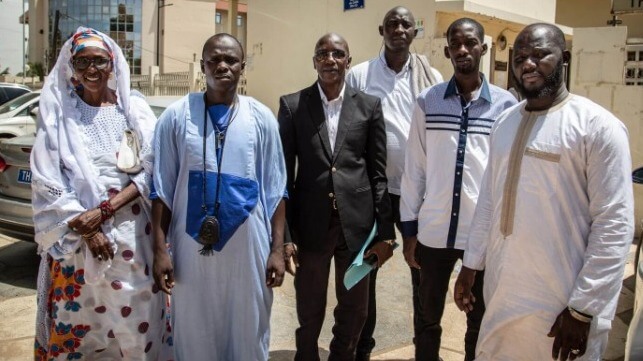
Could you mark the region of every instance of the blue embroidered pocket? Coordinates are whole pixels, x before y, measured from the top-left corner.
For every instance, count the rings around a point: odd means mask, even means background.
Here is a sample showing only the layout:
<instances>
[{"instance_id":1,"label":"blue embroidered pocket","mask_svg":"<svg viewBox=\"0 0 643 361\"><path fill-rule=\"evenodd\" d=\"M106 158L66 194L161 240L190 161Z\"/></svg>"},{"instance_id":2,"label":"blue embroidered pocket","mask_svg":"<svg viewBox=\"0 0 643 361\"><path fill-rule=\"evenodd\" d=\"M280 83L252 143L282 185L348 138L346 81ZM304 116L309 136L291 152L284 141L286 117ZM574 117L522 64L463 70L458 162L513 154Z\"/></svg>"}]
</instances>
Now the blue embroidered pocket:
<instances>
[{"instance_id":1,"label":"blue embroidered pocket","mask_svg":"<svg viewBox=\"0 0 643 361\"><path fill-rule=\"evenodd\" d=\"M221 174L220 207L218 217L220 229L220 239L213 247L213 251L220 251L234 234L241 224L243 224L257 204L259 195L257 182L252 180L227 174ZM200 227L205 217L202 207L203 188L202 171L190 171L188 186L188 205L186 215L186 231L196 242ZM206 201L207 215L215 215L214 206L216 192L217 176L216 172L207 171L206 176Z\"/></svg>"}]
</instances>

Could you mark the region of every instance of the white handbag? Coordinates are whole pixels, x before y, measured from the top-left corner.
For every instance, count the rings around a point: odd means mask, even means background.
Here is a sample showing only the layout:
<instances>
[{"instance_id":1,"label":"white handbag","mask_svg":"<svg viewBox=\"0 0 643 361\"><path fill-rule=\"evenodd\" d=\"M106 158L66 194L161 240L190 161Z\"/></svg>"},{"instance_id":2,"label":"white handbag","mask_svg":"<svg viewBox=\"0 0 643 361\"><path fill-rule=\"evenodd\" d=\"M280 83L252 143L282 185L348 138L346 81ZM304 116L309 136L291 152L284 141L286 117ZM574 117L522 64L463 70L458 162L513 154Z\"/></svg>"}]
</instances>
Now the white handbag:
<instances>
[{"instance_id":1,"label":"white handbag","mask_svg":"<svg viewBox=\"0 0 643 361\"><path fill-rule=\"evenodd\" d=\"M140 143L136 132L130 129L126 129L124 132L117 157L117 167L121 172L137 174L142 168L142 167L139 155L140 149Z\"/></svg>"}]
</instances>

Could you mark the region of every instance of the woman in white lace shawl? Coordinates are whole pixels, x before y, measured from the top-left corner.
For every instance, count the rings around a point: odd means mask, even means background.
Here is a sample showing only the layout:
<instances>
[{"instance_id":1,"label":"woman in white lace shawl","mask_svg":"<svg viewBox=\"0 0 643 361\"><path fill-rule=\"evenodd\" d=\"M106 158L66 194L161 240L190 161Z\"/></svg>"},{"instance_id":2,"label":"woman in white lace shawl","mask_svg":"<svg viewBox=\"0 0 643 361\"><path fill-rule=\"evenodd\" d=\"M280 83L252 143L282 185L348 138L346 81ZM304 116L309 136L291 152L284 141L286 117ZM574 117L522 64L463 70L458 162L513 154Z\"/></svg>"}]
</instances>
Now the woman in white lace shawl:
<instances>
[{"instance_id":1,"label":"woman in white lace shawl","mask_svg":"<svg viewBox=\"0 0 643 361\"><path fill-rule=\"evenodd\" d=\"M129 68L122 51L111 38L92 29L81 27L64 45L42 91L39 107L38 129L31 157L32 183L35 235L42 258L39 272L37 329L35 354L36 360L65 359L113 359L162 360L171 358L169 347L173 341L166 333L166 298L154 286L151 269L153 258L149 218L149 189L151 169L151 143L156 119L140 93L130 91ZM117 169L117 158L122 138L126 129L133 130L140 143L141 170L134 174Z\"/></svg>"}]
</instances>

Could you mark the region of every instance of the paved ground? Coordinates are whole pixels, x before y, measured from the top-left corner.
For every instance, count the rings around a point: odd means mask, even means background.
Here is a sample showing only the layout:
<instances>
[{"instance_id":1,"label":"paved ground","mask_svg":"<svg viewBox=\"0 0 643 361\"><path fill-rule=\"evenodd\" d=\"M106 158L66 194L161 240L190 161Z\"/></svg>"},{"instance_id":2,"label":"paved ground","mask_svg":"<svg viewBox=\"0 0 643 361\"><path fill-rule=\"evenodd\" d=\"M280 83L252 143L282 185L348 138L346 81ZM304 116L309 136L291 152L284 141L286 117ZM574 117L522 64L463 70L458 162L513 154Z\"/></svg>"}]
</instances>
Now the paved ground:
<instances>
[{"instance_id":1,"label":"paved ground","mask_svg":"<svg viewBox=\"0 0 643 361\"><path fill-rule=\"evenodd\" d=\"M30 360L32 356L35 310L35 290L38 258L35 254L36 246L32 243L22 242L0 235L0 321L0 360L14 361ZM373 356L374 360L402 361L413 360L410 274L399 251L394 257L378 274L378 323L375 336L377 343ZM272 328L270 361L292 360L294 353L294 331L297 325L294 289L292 285L292 277L287 277L283 287L276 290L272 318ZM605 360L618 361L623 359L627 326L632 316L633 296L633 262L634 248L632 248L624 279L624 285L619 302L618 314L612 329L609 348L605 356ZM463 360L464 315L459 312L449 296L443 320L443 333L441 357L446 361ZM331 278L329 293L326 320L320 339L322 360L328 355L328 346L331 336L332 307L334 307L334 283Z\"/></svg>"}]
</instances>

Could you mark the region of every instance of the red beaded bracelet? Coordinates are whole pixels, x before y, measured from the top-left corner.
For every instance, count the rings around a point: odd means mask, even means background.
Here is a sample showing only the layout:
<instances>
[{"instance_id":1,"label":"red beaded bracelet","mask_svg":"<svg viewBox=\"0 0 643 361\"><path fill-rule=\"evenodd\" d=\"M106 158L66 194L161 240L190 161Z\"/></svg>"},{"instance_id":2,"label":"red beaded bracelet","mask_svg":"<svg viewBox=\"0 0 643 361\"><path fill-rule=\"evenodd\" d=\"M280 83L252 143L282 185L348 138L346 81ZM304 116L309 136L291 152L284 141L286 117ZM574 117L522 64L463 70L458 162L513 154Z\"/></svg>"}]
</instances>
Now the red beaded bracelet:
<instances>
[{"instance_id":1,"label":"red beaded bracelet","mask_svg":"<svg viewBox=\"0 0 643 361\"><path fill-rule=\"evenodd\" d=\"M107 199L99 204L99 208L101 211L101 222L104 222L110 218L114 215L115 211L111 204Z\"/></svg>"}]
</instances>

